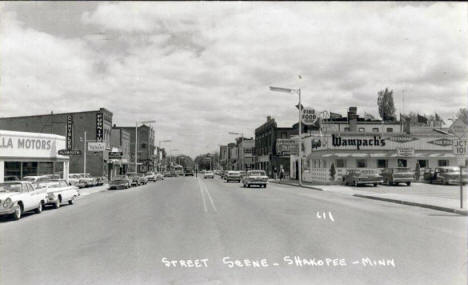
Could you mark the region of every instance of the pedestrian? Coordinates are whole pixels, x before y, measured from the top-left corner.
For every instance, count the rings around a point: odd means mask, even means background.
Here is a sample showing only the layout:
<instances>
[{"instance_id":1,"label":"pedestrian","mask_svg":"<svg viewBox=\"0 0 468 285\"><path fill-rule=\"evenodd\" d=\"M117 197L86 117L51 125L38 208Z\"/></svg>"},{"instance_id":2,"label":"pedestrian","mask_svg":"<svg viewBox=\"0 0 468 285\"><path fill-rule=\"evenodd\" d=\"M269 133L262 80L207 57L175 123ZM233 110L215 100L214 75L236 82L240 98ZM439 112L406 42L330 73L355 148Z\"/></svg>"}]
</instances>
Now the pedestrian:
<instances>
[{"instance_id":1,"label":"pedestrian","mask_svg":"<svg viewBox=\"0 0 468 285\"><path fill-rule=\"evenodd\" d=\"M274 179L277 180L277 169L275 166L273 170L274 172Z\"/></svg>"},{"instance_id":2,"label":"pedestrian","mask_svg":"<svg viewBox=\"0 0 468 285\"><path fill-rule=\"evenodd\" d=\"M280 173L280 180L281 182L284 178L284 170L285 169L281 168Z\"/></svg>"}]
</instances>

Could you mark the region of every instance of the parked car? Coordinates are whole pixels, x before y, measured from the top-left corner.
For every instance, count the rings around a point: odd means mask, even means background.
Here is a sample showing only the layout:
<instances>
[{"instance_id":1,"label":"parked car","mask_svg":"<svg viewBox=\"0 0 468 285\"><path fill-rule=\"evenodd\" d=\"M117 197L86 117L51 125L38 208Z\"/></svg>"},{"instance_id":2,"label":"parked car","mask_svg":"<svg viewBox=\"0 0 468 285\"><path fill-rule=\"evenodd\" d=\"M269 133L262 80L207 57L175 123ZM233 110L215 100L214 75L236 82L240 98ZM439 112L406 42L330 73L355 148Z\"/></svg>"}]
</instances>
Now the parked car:
<instances>
[{"instance_id":1,"label":"parked car","mask_svg":"<svg viewBox=\"0 0 468 285\"><path fill-rule=\"evenodd\" d=\"M407 168L401 167L397 167L399 168L387 168L382 171L383 181L384 184L393 185L397 185L400 183L406 183L409 187L414 180L415 180L414 172Z\"/></svg>"},{"instance_id":2,"label":"parked car","mask_svg":"<svg viewBox=\"0 0 468 285\"><path fill-rule=\"evenodd\" d=\"M156 176L156 181L163 180L164 180L164 175L163 174L158 172L155 176Z\"/></svg>"},{"instance_id":3,"label":"parked car","mask_svg":"<svg viewBox=\"0 0 468 285\"><path fill-rule=\"evenodd\" d=\"M139 178L140 180L140 184L145 185L148 183L148 177L147 179L146 174L142 173L138 173Z\"/></svg>"},{"instance_id":4,"label":"parked car","mask_svg":"<svg viewBox=\"0 0 468 285\"><path fill-rule=\"evenodd\" d=\"M119 175L111 178L111 180L109 183L109 189L117 189L121 188L126 189L130 188L132 184L132 180L126 175Z\"/></svg>"},{"instance_id":5,"label":"parked car","mask_svg":"<svg viewBox=\"0 0 468 285\"><path fill-rule=\"evenodd\" d=\"M253 185L258 185L258 186L266 188L266 187L268 183L268 177L265 172L264 170L251 170L246 172L246 173L242 178L242 183L244 188L246 187L250 188L252 184Z\"/></svg>"},{"instance_id":6,"label":"parked car","mask_svg":"<svg viewBox=\"0 0 468 285\"><path fill-rule=\"evenodd\" d=\"M19 178L16 176L4 176L4 181L19 181Z\"/></svg>"},{"instance_id":7,"label":"parked car","mask_svg":"<svg viewBox=\"0 0 468 285\"><path fill-rule=\"evenodd\" d=\"M436 167L433 172L431 169L427 169L424 174L424 180L425 180L431 183L438 183L447 185L450 184L455 184L460 185L460 171L459 167ZM468 182L468 173L465 168L462 172L462 183L465 184Z\"/></svg>"},{"instance_id":8,"label":"parked car","mask_svg":"<svg viewBox=\"0 0 468 285\"><path fill-rule=\"evenodd\" d=\"M73 174L69 174L69 178L68 180L70 185L76 186L79 182L80 178L84 177L83 176L83 174L77 173L71 173Z\"/></svg>"},{"instance_id":9,"label":"parked car","mask_svg":"<svg viewBox=\"0 0 468 285\"><path fill-rule=\"evenodd\" d=\"M83 174L81 178L79 180L76 186L80 187L78 188L93 187L98 185L98 178L96 177L92 177L90 174L86 173L87 174Z\"/></svg>"},{"instance_id":10,"label":"parked car","mask_svg":"<svg viewBox=\"0 0 468 285\"><path fill-rule=\"evenodd\" d=\"M103 185L108 182L108 178L104 176L100 177L95 178L97 179L97 185L99 186Z\"/></svg>"},{"instance_id":11,"label":"parked car","mask_svg":"<svg viewBox=\"0 0 468 285\"><path fill-rule=\"evenodd\" d=\"M147 172L145 176L148 181L154 182L158 181L156 179L156 174L153 172Z\"/></svg>"},{"instance_id":12,"label":"parked car","mask_svg":"<svg viewBox=\"0 0 468 285\"><path fill-rule=\"evenodd\" d=\"M356 186L360 185L371 184L375 187L380 183L382 183L382 176L373 172L369 171L365 171L357 169L349 169L343 177L343 181L345 185L351 185Z\"/></svg>"},{"instance_id":13,"label":"parked car","mask_svg":"<svg viewBox=\"0 0 468 285\"><path fill-rule=\"evenodd\" d=\"M26 181L29 182L34 183L42 181L46 181L50 179L49 177L45 175L40 175L42 176L27 176L23 177L22 181Z\"/></svg>"},{"instance_id":14,"label":"parked car","mask_svg":"<svg viewBox=\"0 0 468 285\"><path fill-rule=\"evenodd\" d=\"M140 174L136 173L132 172L134 173L127 173L128 176L131 180L131 185L133 186L137 186L142 185L147 183L147 181L144 177L144 174Z\"/></svg>"},{"instance_id":15,"label":"parked car","mask_svg":"<svg viewBox=\"0 0 468 285\"><path fill-rule=\"evenodd\" d=\"M16 221L22 217L23 213L34 210L37 213L41 213L47 197L46 189L37 189L28 181L12 181L8 182L0 183L0 215L12 215Z\"/></svg>"},{"instance_id":16,"label":"parked car","mask_svg":"<svg viewBox=\"0 0 468 285\"><path fill-rule=\"evenodd\" d=\"M210 171L206 171L204 174L204 179L209 179L207 178L214 179L214 173Z\"/></svg>"},{"instance_id":17,"label":"parked car","mask_svg":"<svg viewBox=\"0 0 468 285\"><path fill-rule=\"evenodd\" d=\"M79 195L77 187L69 185L66 180L60 179L52 180L35 183L36 190L37 189L45 188L47 193L47 198L44 205L52 205L56 209L60 207L62 203L67 202L71 205L73 204L75 200Z\"/></svg>"},{"instance_id":18,"label":"parked car","mask_svg":"<svg viewBox=\"0 0 468 285\"><path fill-rule=\"evenodd\" d=\"M184 173L185 176L194 176L193 170L189 169L186 169Z\"/></svg>"},{"instance_id":19,"label":"parked car","mask_svg":"<svg viewBox=\"0 0 468 285\"><path fill-rule=\"evenodd\" d=\"M226 182L235 181L237 182L241 182L241 176L240 171L228 171L225 177Z\"/></svg>"}]
</instances>

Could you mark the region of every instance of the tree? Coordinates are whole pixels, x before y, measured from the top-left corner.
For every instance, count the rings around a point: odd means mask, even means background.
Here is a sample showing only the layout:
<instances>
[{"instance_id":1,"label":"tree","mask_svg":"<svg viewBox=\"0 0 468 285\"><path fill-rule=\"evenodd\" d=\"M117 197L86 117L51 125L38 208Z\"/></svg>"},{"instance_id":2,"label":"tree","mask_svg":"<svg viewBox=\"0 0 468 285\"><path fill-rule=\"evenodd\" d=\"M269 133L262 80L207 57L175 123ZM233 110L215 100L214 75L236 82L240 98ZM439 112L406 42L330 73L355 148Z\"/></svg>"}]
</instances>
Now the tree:
<instances>
[{"instance_id":1,"label":"tree","mask_svg":"<svg viewBox=\"0 0 468 285\"><path fill-rule=\"evenodd\" d=\"M456 115L457 119L461 119L464 123L468 125L468 109L466 108L460 108Z\"/></svg>"},{"instance_id":2,"label":"tree","mask_svg":"<svg viewBox=\"0 0 468 285\"><path fill-rule=\"evenodd\" d=\"M393 90L388 91L388 88L384 88L386 89L378 92L378 99L377 103L380 117L385 121L392 121L396 119L395 113L395 109L393 97Z\"/></svg>"},{"instance_id":3,"label":"tree","mask_svg":"<svg viewBox=\"0 0 468 285\"><path fill-rule=\"evenodd\" d=\"M334 163L332 163L330 169L330 178L331 176L330 180L333 181L335 180L336 171Z\"/></svg>"}]
</instances>

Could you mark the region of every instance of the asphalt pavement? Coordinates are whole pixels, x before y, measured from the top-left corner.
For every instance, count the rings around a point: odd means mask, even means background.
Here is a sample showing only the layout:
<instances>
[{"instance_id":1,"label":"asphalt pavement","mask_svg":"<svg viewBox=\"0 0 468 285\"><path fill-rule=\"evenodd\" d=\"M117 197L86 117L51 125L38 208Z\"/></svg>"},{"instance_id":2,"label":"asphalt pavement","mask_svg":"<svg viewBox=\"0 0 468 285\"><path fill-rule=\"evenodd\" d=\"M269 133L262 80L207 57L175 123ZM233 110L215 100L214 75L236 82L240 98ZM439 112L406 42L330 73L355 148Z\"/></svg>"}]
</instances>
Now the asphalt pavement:
<instances>
[{"instance_id":1,"label":"asphalt pavement","mask_svg":"<svg viewBox=\"0 0 468 285\"><path fill-rule=\"evenodd\" d=\"M285 185L271 184L266 188L242 188L239 183L225 183L218 178L211 180L192 177L178 177L126 190L104 191L81 197L75 205L47 210L40 214L27 214L20 221L0 220L0 284L255 284L467 284L467 217L427 209L370 200L323 191L317 191Z\"/></svg>"}]
</instances>

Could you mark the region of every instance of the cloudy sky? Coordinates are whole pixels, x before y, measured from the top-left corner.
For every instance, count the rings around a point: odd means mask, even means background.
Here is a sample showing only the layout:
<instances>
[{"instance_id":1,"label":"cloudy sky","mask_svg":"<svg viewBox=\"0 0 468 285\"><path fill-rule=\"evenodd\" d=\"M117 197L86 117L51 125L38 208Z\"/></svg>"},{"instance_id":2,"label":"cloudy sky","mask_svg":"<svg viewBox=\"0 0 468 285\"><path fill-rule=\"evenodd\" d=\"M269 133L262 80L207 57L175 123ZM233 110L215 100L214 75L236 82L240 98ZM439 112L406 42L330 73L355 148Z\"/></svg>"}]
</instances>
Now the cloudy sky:
<instances>
[{"instance_id":1,"label":"cloudy sky","mask_svg":"<svg viewBox=\"0 0 468 285\"><path fill-rule=\"evenodd\" d=\"M304 105L344 114L348 106L358 106L358 114L366 112L377 115L377 92L387 87L393 90L397 111L427 113L438 112L445 119L453 116L458 108L467 105L468 83L468 9L466 3L283 3L261 2L209 3L205 2L141 3L72 2L73 3L0 3L0 116L26 115L89 110L105 107L113 112L115 124L132 126L136 120L155 120L157 139L172 139L171 148L192 156L213 150L235 138L227 132L243 132L245 136L253 136L255 128L264 122L267 115L273 116L281 126L292 126L297 116L297 96L268 91L270 85L302 89Z\"/></svg>"}]
</instances>

